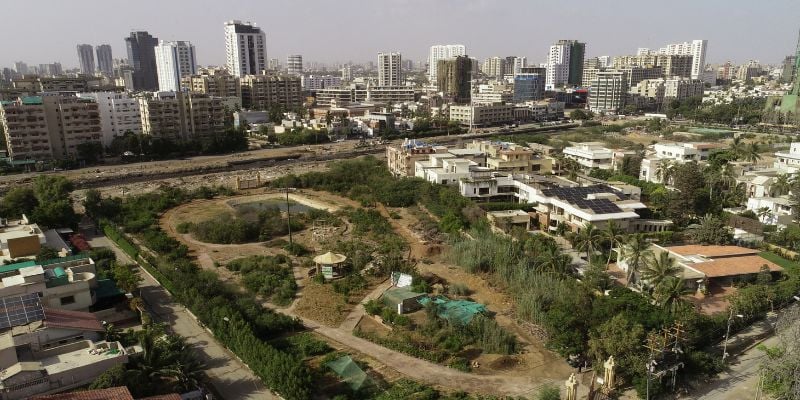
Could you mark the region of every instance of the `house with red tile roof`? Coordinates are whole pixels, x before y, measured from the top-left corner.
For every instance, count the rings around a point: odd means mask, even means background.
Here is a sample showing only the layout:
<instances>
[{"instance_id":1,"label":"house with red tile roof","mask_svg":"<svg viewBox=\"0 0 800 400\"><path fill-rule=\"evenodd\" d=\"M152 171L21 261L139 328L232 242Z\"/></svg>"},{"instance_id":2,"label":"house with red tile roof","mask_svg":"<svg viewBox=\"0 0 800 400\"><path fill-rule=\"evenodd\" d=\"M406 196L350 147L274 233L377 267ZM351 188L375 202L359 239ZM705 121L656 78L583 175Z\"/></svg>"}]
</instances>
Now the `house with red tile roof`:
<instances>
[{"instance_id":1,"label":"house with red tile roof","mask_svg":"<svg viewBox=\"0 0 800 400\"><path fill-rule=\"evenodd\" d=\"M649 249L656 258L665 251L681 269L677 276L685 281L686 287L702 293L712 285L723 287L733 286L736 282L755 278L765 266L774 275L780 274L784 269L771 261L760 256L758 250L738 246L726 245L699 245L661 246L653 243ZM622 270L627 272L628 268L627 261L623 254L616 265Z\"/></svg>"}]
</instances>

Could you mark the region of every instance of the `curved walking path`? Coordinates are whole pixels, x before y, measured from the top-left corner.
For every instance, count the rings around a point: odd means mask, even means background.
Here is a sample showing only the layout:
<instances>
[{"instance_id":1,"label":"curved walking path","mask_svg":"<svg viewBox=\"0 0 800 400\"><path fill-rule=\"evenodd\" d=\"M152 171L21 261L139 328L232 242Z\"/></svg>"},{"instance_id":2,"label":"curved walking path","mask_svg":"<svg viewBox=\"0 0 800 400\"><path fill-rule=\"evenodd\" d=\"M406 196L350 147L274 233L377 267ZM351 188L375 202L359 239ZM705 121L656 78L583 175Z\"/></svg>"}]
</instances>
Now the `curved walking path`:
<instances>
[{"instance_id":1,"label":"curved walking path","mask_svg":"<svg viewBox=\"0 0 800 400\"><path fill-rule=\"evenodd\" d=\"M468 373L407 355L353 335L353 330L366 313L363 304L372 299L377 299L392 283L388 280L376 287L356 306L338 327L329 327L307 318L298 315L293 311L300 297L296 297L289 306L280 307L265 301L261 304L275 311L300 320L306 328L315 332L330 340L352 349L378 361L388 367L411 379L442 388L479 394L501 396L530 396L536 393L543 384L551 383L561 387L560 381L542 377L505 375L501 372L492 374L484 374ZM395 231L408 242L412 255L419 257L423 246L420 239L407 227L390 217L388 211L382 204L376 208L390 223ZM185 243L194 240L178 233L162 217L161 224L166 231ZM198 258L202 267L212 269L209 255L198 252ZM302 271L295 265L295 278L302 278ZM225 269L213 268L219 273ZM302 297L302 291L297 294ZM231 274L231 278L237 278Z\"/></svg>"}]
</instances>

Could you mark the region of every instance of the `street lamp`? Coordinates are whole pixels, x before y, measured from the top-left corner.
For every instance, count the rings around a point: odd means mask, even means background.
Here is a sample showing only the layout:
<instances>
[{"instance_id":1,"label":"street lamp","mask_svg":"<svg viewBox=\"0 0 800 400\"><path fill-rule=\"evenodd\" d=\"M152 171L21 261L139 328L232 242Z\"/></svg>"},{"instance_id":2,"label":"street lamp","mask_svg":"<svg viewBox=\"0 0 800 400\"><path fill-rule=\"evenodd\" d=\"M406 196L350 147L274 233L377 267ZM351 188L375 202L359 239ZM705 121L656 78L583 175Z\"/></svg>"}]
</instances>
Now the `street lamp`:
<instances>
[{"instance_id":1,"label":"street lamp","mask_svg":"<svg viewBox=\"0 0 800 400\"><path fill-rule=\"evenodd\" d=\"M722 360L723 364L728 355L727 348L729 337L730 330L732 322L734 315L733 307L731 308L727 324L727 328L725 337L724 342ZM744 315L740 314L735 314L736 318L744 318Z\"/></svg>"}]
</instances>

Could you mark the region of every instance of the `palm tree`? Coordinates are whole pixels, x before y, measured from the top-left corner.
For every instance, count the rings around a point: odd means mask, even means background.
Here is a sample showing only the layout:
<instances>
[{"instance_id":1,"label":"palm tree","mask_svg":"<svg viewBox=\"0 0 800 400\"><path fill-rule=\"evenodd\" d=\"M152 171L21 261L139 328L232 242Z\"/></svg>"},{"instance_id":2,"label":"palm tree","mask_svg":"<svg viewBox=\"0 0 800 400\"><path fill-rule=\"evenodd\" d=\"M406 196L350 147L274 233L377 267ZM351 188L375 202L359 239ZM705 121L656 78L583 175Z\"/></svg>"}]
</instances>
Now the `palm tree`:
<instances>
[{"instance_id":1,"label":"palm tree","mask_svg":"<svg viewBox=\"0 0 800 400\"><path fill-rule=\"evenodd\" d=\"M760 154L761 149L757 143L751 143L743 149L742 156L745 161L752 163L756 163L762 158Z\"/></svg>"},{"instance_id":2,"label":"palm tree","mask_svg":"<svg viewBox=\"0 0 800 400\"><path fill-rule=\"evenodd\" d=\"M586 251L588 261L597 248L602 239L600 231L596 226L590 223L586 223L582 229L581 228L577 234L575 234L573 240L576 250L582 251Z\"/></svg>"},{"instance_id":3,"label":"palm tree","mask_svg":"<svg viewBox=\"0 0 800 400\"><path fill-rule=\"evenodd\" d=\"M610 264L612 253L614 246L619 247L620 243L624 240L624 232L620 226L613 220L609 220L609 221L601 233L605 240L609 241L609 246L608 257L606 265Z\"/></svg>"},{"instance_id":4,"label":"palm tree","mask_svg":"<svg viewBox=\"0 0 800 400\"><path fill-rule=\"evenodd\" d=\"M535 257L534 261L540 270L547 272L558 273L566 273L569 268L571 260L569 256L565 254L563 254L557 246L549 245Z\"/></svg>"},{"instance_id":5,"label":"palm tree","mask_svg":"<svg viewBox=\"0 0 800 400\"><path fill-rule=\"evenodd\" d=\"M642 277L650 284L652 288L656 288L669 277L675 276L681 269L676 263L675 259L671 257L668 252L662 251L657 257L651 255L645 262L645 267L642 271Z\"/></svg>"},{"instance_id":6,"label":"palm tree","mask_svg":"<svg viewBox=\"0 0 800 400\"><path fill-rule=\"evenodd\" d=\"M779 174L775 179L775 180L771 187L773 196L780 196L788 193L791 186L791 179L788 174Z\"/></svg>"},{"instance_id":7,"label":"palm tree","mask_svg":"<svg viewBox=\"0 0 800 400\"><path fill-rule=\"evenodd\" d=\"M627 240L621 247L621 258L624 258L628 267L627 276L627 281L629 286L631 285L639 272L646 264L646 260L653 255L649 248L649 244L643 234L635 234L629 236Z\"/></svg>"},{"instance_id":8,"label":"palm tree","mask_svg":"<svg viewBox=\"0 0 800 400\"><path fill-rule=\"evenodd\" d=\"M766 207L762 207L757 210L757 214L759 218L760 221L766 223L766 221L769 221L772 215L772 212L770 208L765 206Z\"/></svg>"},{"instance_id":9,"label":"palm tree","mask_svg":"<svg viewBox=\"0 0 800 400\"><path fill-rule=\"evenodd\" d=\"M657 303L662 307L668 309L671 314L673 315L687 305L683 297L683 296L688 294L688 290L685 285L683 280L674 276L669 276L655 289L655 298Z\"/></svg>"},{"instance_id":10,"label":"palm tree","mask_svg":"<svg viewBox=\"0 0 800 400\"><path fill-rule=\"evenodd\" d=\"M177 391L181 393L192 391L197 389L199 385L203 380L205 366L200 362L190 353L182 353L171 367L164 370L166 376L174 380Z\"/></svg>"},{"instance_id":11,"label":"palm tree","mask_svg":"<svg viewBox=\"0 0 800 400\"><path fill-rule=\"evenodd\" d=\"M734 137L732 142L729 146L729 151L738 159L742 156L744 152L744 148L745 144L741 141L741 137L739 136L735 136L737 137Z\"/></svg>"},{"instance_id":12,"label":"palm tree","mask_svg":"<svg viewBox=\"0 0 800 400\"><path fill-rule=\"evenodd\" d=\"M674 172L675 164L670 160L661 160L655 172L657 179L661 182L667 185L671 179Z\"/></svg>"},{"instance_id":13,"label":"palm tree","mask_svg":"<svg viewBox=\"0 0 800 400\"><path fill-rule=\"evenodd\" d=\"M727 184L728 188L736 184L736 173L734 169L732 164L726 162L721 168L719 172L719 179L721 183Z\"/></svg>"}]
</instances>

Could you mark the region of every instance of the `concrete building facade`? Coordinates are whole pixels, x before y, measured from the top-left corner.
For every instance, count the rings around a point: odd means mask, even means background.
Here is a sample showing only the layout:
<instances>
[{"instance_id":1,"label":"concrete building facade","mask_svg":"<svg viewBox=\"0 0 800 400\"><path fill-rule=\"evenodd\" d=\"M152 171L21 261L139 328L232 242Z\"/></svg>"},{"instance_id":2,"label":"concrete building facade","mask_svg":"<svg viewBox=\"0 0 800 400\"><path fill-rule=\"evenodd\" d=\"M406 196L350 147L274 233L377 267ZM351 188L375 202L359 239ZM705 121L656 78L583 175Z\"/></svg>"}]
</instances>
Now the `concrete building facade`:
<instances>
[{"instance_id":1,"label":"concrete building facade","mask_svg":"<svg viewBox=\"0 0 800 400\"><path fill-rule=\"evenodd\" d=\"M0 122L5 133L5 139L9 155L12 159L25 160L23 159L41 160L75 158L79 155L79 145L86 143L101 143L102 134L97 103L92 100L79 98L73 94L43 93L43 95L20 98L11 102L3 102L0 106Z\"/></svg>"},{"instance_id":2,"label":"concrete building facade","mask_svg":"<svg viewBox=\"0 0 800 400\"><path fill-rule=\"evenodd\" d=\"M266 37L263 31L254 24L237 20L233 20L225 23L226 59L226 63L228 71L231 75L242 77L246 75L259 74L267 68L267 58Z\"/></svg>"},{"instance_id":3,"label":"concrete building facade","mask_svg":"<svg viewBox=\"0 0 800 400\"><path fill-rule=\"evenodd\" d=\"M428 78L431 83L437 83L439 60L444 60L467 55L465 45L457 44L451 44L449 45L435 45L430 47L428 62Z\"/></svg>"},{"instance_id":4,"label":"concrete building facade","mask_svg":"<svg viewBox=\"0 0 800 400\"><path fill-rule=\"evenodd\" d=\"M181 90L181 79L188 76L194 75L197 71L194 45L187 41L172 41L168 42L162 41L155 48L155 54L159 87L159 91L177 91Z\"/></svg>"},{"instance_id":5,"label":"concrete building facade","mask_svg":"<svg viewBox=\"0 0 800 400\"><path fill-rule=\"evenodd\" d=\"M625 100L628 90L628 77L626 72L622 71L601 71L596 73L596 76L590 88L589 97L589 107L592 112L618 113L625 104Z\"/></svg>"},{"instance_id":6,"label":"concrete building facade","mask_svg":"<svg viewBox=\"0 0 800 400\"><path fill-rule=\"evenodd\" d=\"M178 142L207 141L225 134L225 113L222 99L199 94L179 92L157 92L138 97L142 126L142 133L153 137L173 140Z\"/></svg>"},{"instance_id":7,"label":"concrete building facade","mask_svg":"<svg viewBox=\"0 0 800 400\"><path fill-rule=\"evenodd\" d=\"M213 97L217 97L228 98L232 97L241 99L242 95L240 77L229 74L226 69L207 69L198 74L183 77L181 81L181 87L186 90L196 93L204 94Z\"/></svg>"},{"instance_id":8,"label":"concrete building facade","mask_svg":"<svg viewBox=\"0 0 800 400\"><path fill-rule=\"evenodd\" d=\"M302 55L288 55L287 58L287 73L290 75L302 75L303 71L303 60Z\"/></svg>"},{"instance_id":9,"label":"concrete building facade","mask_svg":"<svg viewBox=\"0 0 800 400\"><path fill-rule=\"evenodd\" d=\"M108 77L113 77L113 58L112 49L110 45L106 44L101 44L96 47L97 63L97 70L103 74Z\"/></svg>"},{"instance_id":10,"label":"concrete building facade","mask_svg":"<svg viewBox=\"0 0 800 400\"><path fill-rule=\"evenodd\" d=\"M125 38L128 58L128 63L133 67L132 80L134 90L154 91L158 89L158 78L155 54L155 48L158 44L158 38L151 36L147 31L135 31L130 33L129 37Z\"/></svg>"},{"instance_id":11,"label":"concrete building facade","mask_svg":"<svg viewBox=\"0 0 800 400\"><path fill-rule=\"evenodd\" d=\"M138 100L130 97L127 93L111 92L78 93L78 97L91 99L96 102L100 118L102 135L101 140L102 144L106 147L110 146L115 138L124 136L125 133L129 132L137 135L142 133L141 117L140 113Z\"/></svg>"},{"instance_id":12,"label":"concrete building facade","mask_svg":"<svg viewBox=\"0 0 800 400\"><path fill-rule=\"evenodd\" d=\"M86 44L78 44L77 47L77 51L80 69L81 73L88 75L93 75L95 71L95 65L94 50L92 45Z\"/></svg>"},{"instance_id":13,"label":"concrete building facade","mask_svg":"<svg viewBox=\"0 0 800 400\"><path fill-rule=\"evenodd\" d=\"M388 53L378 53L378 85L384 87L391 86L402 86L404 83L402 68L402 55L398 52L392 52Z\"/></svg>"},{"instance_id":14,"label":"concrete building facade","mask_svg":"<svg viewBox=\"0 0 800 400\"><path fill-rule=\"evenodd\" d=\"M267 110L274 104L280 105L287 109L293 109L299 107L302 103L302 86L300 77L296 76L252 75L247 75L241 78L242 96L242 105L244 109L263 110Z\"/></svg>"}]
</instances>

